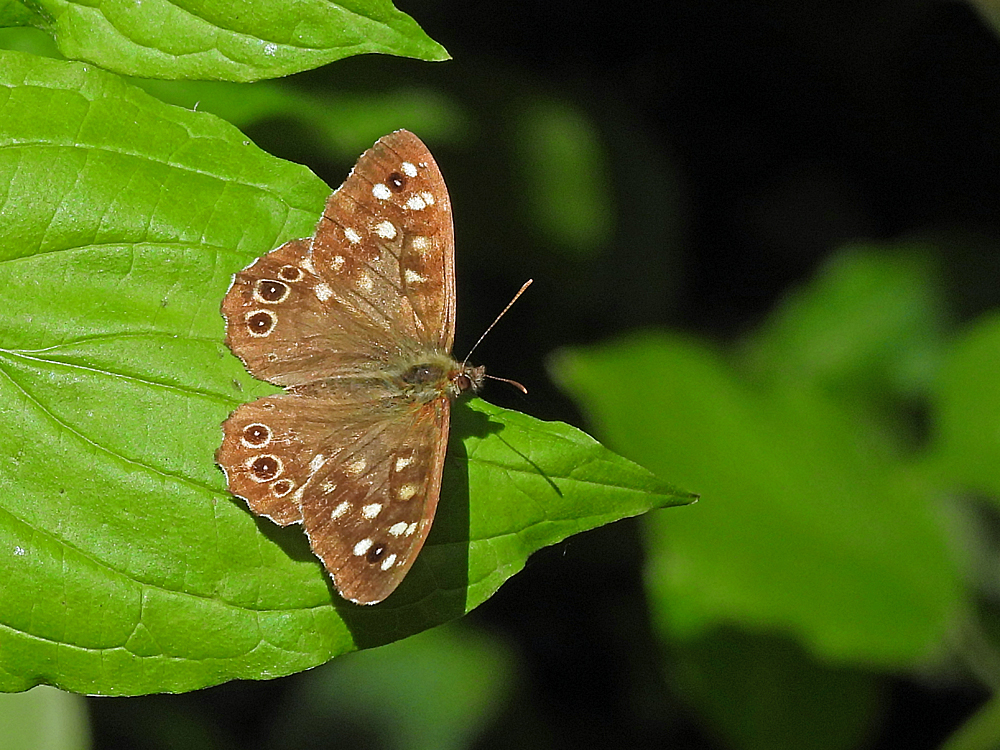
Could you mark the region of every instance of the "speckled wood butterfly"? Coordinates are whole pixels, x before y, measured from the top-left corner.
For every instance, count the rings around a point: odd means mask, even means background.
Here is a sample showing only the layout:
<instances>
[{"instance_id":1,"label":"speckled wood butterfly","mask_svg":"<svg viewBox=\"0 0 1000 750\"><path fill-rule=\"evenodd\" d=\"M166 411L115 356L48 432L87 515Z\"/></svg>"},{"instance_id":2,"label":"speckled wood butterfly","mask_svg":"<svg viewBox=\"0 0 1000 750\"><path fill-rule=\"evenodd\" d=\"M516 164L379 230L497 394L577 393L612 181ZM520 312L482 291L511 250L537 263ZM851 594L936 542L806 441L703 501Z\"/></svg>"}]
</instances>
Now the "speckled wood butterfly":
<instances>
[{"instance_id":1,"label":"speckled wood butterfly","mask_svg":"<svg viewBox=\"0 0 1000 750\"><path fill-rule=\"evenodd\" d=\"M216 456L232 493L245 499L252 511L283 526L301 522L314 552L323 562L340 594L354 603L376 604L392 593L410 569L430 530L440 493L452 398L481 388L485 369L456 362L450 354L455 330L454 243L450 200L442 175L425 145L412 133L401 130L384 137L363 154L343 185L331 195L312 238L287 242L236 274L222 304L229 346L254 376L285 387L287 391L240 406L223 424L224 438Z\"/></svg>"}]
</instances>

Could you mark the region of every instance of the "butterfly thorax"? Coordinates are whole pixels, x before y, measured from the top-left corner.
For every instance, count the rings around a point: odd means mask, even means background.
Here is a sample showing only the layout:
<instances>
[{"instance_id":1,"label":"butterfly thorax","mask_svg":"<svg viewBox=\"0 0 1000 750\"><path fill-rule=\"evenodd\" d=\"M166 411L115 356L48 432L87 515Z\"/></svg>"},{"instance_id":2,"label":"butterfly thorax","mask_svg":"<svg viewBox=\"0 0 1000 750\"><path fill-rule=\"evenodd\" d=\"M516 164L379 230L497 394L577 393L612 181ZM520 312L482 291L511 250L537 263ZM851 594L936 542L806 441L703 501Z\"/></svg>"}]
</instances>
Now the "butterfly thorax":
<instances>
[{"instance_id":1,"label":"butterfly thorax","mask_svg":"<svg viewBox=\"0 0 1000 750\"><path fill-rule=\"evenodd\" d=\"M425 403L444 396L453 400L466 392L477 393L482 386L485 375L485 367L473 367L456 361L448 355L440 353L434 353L413 362L404 364L398 375L392 378L396 387L409 399L418 403Z\"/></svg>"}]
</instances>

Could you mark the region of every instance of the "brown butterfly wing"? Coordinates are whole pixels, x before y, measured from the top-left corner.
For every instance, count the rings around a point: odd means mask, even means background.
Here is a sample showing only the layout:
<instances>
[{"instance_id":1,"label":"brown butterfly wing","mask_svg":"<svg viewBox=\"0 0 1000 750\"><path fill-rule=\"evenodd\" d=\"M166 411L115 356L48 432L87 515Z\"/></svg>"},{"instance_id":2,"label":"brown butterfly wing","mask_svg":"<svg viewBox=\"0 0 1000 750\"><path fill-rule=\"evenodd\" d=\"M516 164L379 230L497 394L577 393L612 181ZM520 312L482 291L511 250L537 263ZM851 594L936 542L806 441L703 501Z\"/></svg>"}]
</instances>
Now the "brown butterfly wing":
<instances>
[{"instance_id":1,"label":"brown butterfly wing","mask_svg":"<svg viewBox=\"0 0 1000 750\"><path fill-rule=\"evenodd\" d=\"M333 420L353 415L354 409L338 408L328 401L295 394L279 394L241 405L224 423L224 439L216 454L216 460L225 471L230 492L245 499L254 513L266 517L283 526L302 521L300 506L306 488L325 460L333 458L333 451L321 452L335 437L331 424Z\"/></svg>"},{"instance_id":2,"label":"brown butterfly wing","mask_svg":"<svg viewBox=\"0 0 1000 750\"><path fill-rule=\"evenodd\" d=\"M397 587L413 564L431 528L439 496L448 435L450 403L446 397L416 408L412 407L392 420L368 425L361 438L345 449L338 460L327 462L307 491L308 499L302 506L303 524L311 546L332 576L341 596L358 604L372 604L383 600Z\"/></svg>"},{"instance_id":3,"label":"brown butterfly wing","mask_svg":"<svg viewBox=\"0 0 1000 750\"><path fill-rule=\"evenodd\" d=\"M393 591L412 564L429 531L438 499L448 433L447 373L432 385L437 395L417 400L397 382L400 371L448 355L454 337L455 313L453 235L449 197L442 176L426 147L412 134L401 130L380 140L362 156L348 179L329 199L313 239L288 242L238 273L221 307L227 322L227 342L253 375L290 388L290 392L241 406L224 424L224 442L217 455L233 493L246 498L252 510L285 525L302 519L313 549L331 573L340 593L355 602L376 603Z\"/></svg>"},{"instance_id":4,"label":"brown butterfly wing","mask_svg":"<svg viewBox=\"0 0 1000 750\"><path fill-rule=\"evenodd\" d=\"M387 338L394 343L418 342L424 347L447 353L452 349L455 327L454 235L449 194L438 166L424 144L411 132L400 130L382 138L362 156L344 184L330 196L316 231L313 247L318 268L332 270L332 280L347 279L348 283L334 284L338 302L382 328Z\"/></svg>"},{"instance_id":5,"label":"brown butterfly wing","mask_svg":"<svg viewBox=\"0 0 1000 750\"><path fill-rule=\"evenodd\" d=\"M227 322L227 342L253 375L280 385L294 386L330 378L352 377L381 368L401 357L413 358L427 351L450 352L455 324L453 233L449 196L441 173L426 147L411 132L398 131L381 139L363 155L345 183L331 195L312 239L292 241L262 257L237 274L221 308Z\"/></svg>"}]
</instances>

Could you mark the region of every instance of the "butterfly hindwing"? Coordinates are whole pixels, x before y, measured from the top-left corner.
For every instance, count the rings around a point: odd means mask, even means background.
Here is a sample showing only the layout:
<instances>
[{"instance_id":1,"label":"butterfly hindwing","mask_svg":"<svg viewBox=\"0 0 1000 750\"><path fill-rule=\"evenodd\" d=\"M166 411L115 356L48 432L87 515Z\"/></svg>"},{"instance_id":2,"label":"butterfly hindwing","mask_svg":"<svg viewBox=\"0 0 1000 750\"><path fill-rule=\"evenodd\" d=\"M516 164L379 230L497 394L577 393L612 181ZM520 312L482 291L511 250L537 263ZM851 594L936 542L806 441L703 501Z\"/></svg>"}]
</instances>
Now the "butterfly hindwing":
<instances>
[{"instance_id":1,"label":"butterfly hindwing","mask_svg":"<svg viewBox=\"0 0 1000 750\"><path fill-rule=\"evenodd\" d=\"M223 425L224 440L216 455L217 462L225 469L230 492L246 499L253 513L267 517L282 526L301 521L300 503L305 490L325 461L334 459L339 449L351 432L342 428L346 418L354 418L359 408L355 406L295 393L284 393L263 398L242 405L233 412Z\"/></svg>"},{"instance_id":2,"label":"butterfly hindwing","mask_svg":"<svg viewBox=\"0 0 1000 750\"><path fill-rule=\"evenodd\" d=\"M378 433L369 432L355 450L348 449L336 460L328 463L306 490L302 504L303 524L313 550L331 574L341 595L353 602L367 604L380 601L393 591L411 567L429 532L438 503L448 430L449 400L442 399L410 412L387 425L378 425Z\"/></svg>"}]
</instances>

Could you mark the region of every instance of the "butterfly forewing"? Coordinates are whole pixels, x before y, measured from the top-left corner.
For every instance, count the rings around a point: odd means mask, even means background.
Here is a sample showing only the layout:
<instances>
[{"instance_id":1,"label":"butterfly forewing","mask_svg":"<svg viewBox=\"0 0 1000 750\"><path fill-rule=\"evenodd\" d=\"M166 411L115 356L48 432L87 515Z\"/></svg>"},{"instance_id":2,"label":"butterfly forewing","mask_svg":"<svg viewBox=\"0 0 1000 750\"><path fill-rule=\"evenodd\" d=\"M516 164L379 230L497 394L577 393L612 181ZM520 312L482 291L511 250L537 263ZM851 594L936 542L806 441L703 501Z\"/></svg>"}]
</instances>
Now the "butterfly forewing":
<instances>
[{"instance_id":1,"label":"butterfly forewing","mask_svg":"<svg viewBox=\"0 0 1000 750\"><path fill-rule=\"evenodd\" d=\"M295 240L260 258L237 275L223 302L222 310L227 322L227 343L255 376L280 385L292 386L315 382L319 377L355 373L365 366L372 367L386 357L385 346L380 343L381 332L360 315L340 315L338 324L331 328L328 298L324 299L324 281L315 266L309 240Z\"/></svg>"},{"instance_id":2,"label":"butterfly forewing","mask_svg":"<svg viewBox=\"0 0 1000 750\"><path fill-rule=\"evenodd\" d=\"M411 132L399 131L378 141L360 160L343 185L330 196L312 244L318 268L331 269L354 280L351 284L333 286L335 299L384 328L387 338L403 346L413 342L448 353L453 343L455 310L453 255L454 245L450 201L443 177L426 147Z\"/></svg>"},{"instance_id":3,"label":"butterfly forewing","mask_svg":"<svg viewBox=\"0 0 1000 750\"><path fill-rule=\"evenodd\" d=\"M313 238L288 242L238 273L221 306L227 323L227 342L253 375L288 388L288 392L240 406L224 424L224 440L216 458L226 473L230 491L246 499L251 509L283 525L301 521L312 545L344 597L360 603L376 603L392 592L412 565L428 533L438 501L448 432L451 396L482 378L449 358L455 323L454 254L450 201L441 173L425 146L411 132L399 131L381 139L363 155L345 183L329 198Z\"/></svg>"},{"instance_id":4,"label":"butterfly forewing","mask_svg":"<svg viewBox=\"0 0 1000 750\"><path fill-rule=\"evenodd\" d=\"M394 358L419 356L426 348L449 353L453 341L455 310L452 221L449 196L439 169L424 145L411 132L399 131L383 138L362 156L346 182L329 198L313 239L288 242L238 273L221 309L227 321L227 342L254 375L286 387L378 368Z\"/></svg>"}]
</instances>

